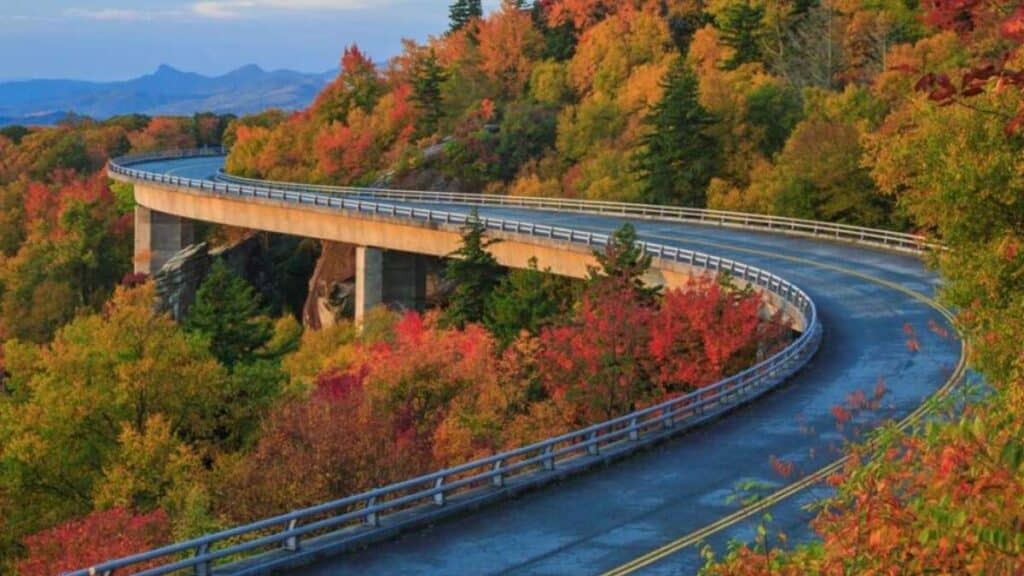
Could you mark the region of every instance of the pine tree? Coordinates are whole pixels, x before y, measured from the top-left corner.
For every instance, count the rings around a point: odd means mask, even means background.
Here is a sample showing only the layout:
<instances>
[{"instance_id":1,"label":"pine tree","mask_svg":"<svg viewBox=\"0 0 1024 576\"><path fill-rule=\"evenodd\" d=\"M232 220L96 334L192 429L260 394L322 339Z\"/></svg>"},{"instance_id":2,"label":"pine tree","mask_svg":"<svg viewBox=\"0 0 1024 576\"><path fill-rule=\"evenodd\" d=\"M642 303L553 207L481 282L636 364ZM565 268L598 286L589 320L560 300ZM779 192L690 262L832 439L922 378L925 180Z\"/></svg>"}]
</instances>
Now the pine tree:
<instances>
[{"instance_id":1,"label":"pine tree","mask_svg":"<svg viewBox=\"0 0 1024 576\"><path fill-rule=\"evenodd\" d=\"M652 256L646 253L642 244L638 241L635 227L627 222L614 233L603 251L595 251L594 256L600 266L589 268L588 281L590 291L599 292L610 287L616 291L624 287L630 287L636 296L645 304L653 304L661 290L661 286L648 286L643 279L652 264Z\"/></svg>"},{"instance_id":2,"label":"pine tree","mask_svg":"<svg viewBox=\"0 0 1024 576\"><path fill-rule=\"evenodd\" d=\"M673 65L662 85L664 91L662 99L648 114L644 121L649 130L634 158L634 167L643 182L646 201L659 204L674 204L701 208L705 203L706 188L717 166L719 155L719 143L707 132L707 128L716 122L714 116L703 108L699 101L699 88L696 76L680 57Z\"/></svg>"},{"instance_id":3,"label":"pine tree","mask_svg":"<svg viewBox=\"0 0 1024 576\"><path fill-rule=\"evenodd\" d=\"M725 7L715 20L719 30L722 43L734 50L733 55L721 66L727 70L732 70L746 63L761 61L763 56L759 37L765 13L764 5L755 6L750 4L748 0L741 0Z\"/></svg>"},{"instance_id":4,"label":"pine tree","mask_svg":"<svg viewBox=\"0 0 1024 576\"><path fill-rule=\"evenodd\" d=\"M503 345L508 345L524 331L532 335L538 335L542 327L547 325L570 308L573 300L572 282L566 278L551 274L549 270L539 271L536 258L532 258L529 263L529 268L524 270L514 270L502 281L489 298L485 323L487 327Z\"/></svg>"},{"instance_id":5,"label":"pine tree","mask_svg":"<svg viewBox=\"0 0 1024 576\"><path fill-rule=\"evenodd\" d=\"M502 269L487 248L498 241L485 239L486 227L479 217L478 212L474 209L462 230L462 246L451 255L446 272L446 279L453 284L455 288L444 316L445 323L462 329L467 323L482 322L485 316L487 300L499 283Z\"/></svg>"},{"instance_id":6,"label":"pine tree","mask_svg":"<svg viewBox=\"0 0 1024 576\"><path fill-rule=\"evenodd\" d=\"M447 75L445 71L440 65L435 52L432 48L427 56L416 61L413 70L413 93L412 98L421 114L418 130L421 136L428 136L434 134L438 129L440 121L443 115L443 99L441 87Z\"/></svg>"},{"instance_id":7,"label":"pine tree","mask_svg":"<svg viewBox=\"0 0 1024 576\"><path fill-rule=\"evenodd\" d=\"M257 296L249 283L232 273L222 261L218 260L213 265L209 274L197 292L195 302L186 321L186 328L208 340L211 352L226 366L233 367L240 362L251 359L254 352L268 343L274 333L271 320L263 315Z\"/></svg>"},{"instance_id":8,"label":"pine tree","mask_svg":"<svg viewBox=\"0 0 1024 576\"><path fill-rule=\"evenodd\" d=\"M481 0L455 0L450 6L449 12L450 16L450 32L455 32L460 30L473 20L482 18L483 13Z\"/></svg>"}]
</instances>

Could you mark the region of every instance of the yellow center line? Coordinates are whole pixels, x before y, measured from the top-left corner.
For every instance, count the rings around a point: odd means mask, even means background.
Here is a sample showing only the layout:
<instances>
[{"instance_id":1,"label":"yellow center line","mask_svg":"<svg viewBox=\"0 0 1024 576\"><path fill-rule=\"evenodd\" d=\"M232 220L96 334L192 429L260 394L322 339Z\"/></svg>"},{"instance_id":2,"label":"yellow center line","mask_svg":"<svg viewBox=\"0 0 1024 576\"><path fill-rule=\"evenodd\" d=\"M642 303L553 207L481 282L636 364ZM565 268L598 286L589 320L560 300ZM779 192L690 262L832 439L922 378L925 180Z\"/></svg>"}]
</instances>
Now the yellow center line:
<instances>
[{"instance_id":1,"label":"yellow center line","mask_svg":"<svg viewBox=\"0 0 1024 576\"><path fill-rule=\"evenodd\" d=\"M604 573L603 576L620 576L632 573L672 555L773 506L811 486L819 483L841 470L852 457L848 455L758 501L616 568ZM919 292L887 280L841 266L822 263L806 258L781 255L761 250L734 247L714 242L697 240L685 240L673 237L645 234L643 236L675 241L681 241L724 248L734 251L770 257L844 273L900 292L928 305L947 319L961 338L961 355L955 370L947 381L938 391L898 424L899 429L904 430L917 422L931 410L934 400L945 397L962 378L966 371L970 350L969 344L962 336L951 312L933 299Z\"/></svg>"}]
</instances>

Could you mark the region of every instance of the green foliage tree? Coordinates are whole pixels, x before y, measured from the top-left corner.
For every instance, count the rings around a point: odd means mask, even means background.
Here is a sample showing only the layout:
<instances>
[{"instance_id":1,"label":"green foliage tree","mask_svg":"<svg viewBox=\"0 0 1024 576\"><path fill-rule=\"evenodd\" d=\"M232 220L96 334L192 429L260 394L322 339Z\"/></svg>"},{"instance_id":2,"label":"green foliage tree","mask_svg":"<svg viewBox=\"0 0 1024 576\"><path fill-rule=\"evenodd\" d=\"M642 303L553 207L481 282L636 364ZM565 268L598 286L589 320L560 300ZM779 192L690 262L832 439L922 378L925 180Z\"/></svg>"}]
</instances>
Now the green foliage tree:
<instances>
[{"instance_id":1,"label":"green foliage tree","mask_svg":"<svg viewBox=\"0 0 1024 576\"><path fill-rule=\"evenodd\" d=\"M16 145L20 144L23 137L30 133L29 129L20 125L11 125L0 128L0 135L9 139L12 143Z\"/></svg>"},{"instance_id":2,"label":"green foliage tree","mask_svg":"<svg viewBox=\"0 0 1024 576\"><path fill-rule=\"evenodd\" d=\"M634 157L635 168L643 184L646 200L653 203L666 203L697 207L705 205L706 188L715 171L720 156L718 143L707 131L717 120L700 104L698 79L682 59L677 59L662 84L664 91L662 99L648 114L644 120L649 132L643 137L641 146Z\"/></svg>"},{"instance_id":3,"label":"green foliage tree","mask_svg":"<svg viewBox=\"0 0 1024 576\"><path fill-rule=\"evenodd\" d=\"M542 33L544 40L544 58L559 62L567 61L574 55L578 41L576 31L572 23L568 21L552 26L548 21L544 2L533 2L532 13L534 24Z\"/></svg>"},{"instance_id":4,"label":"green foliage tree","mask_svg":"<svg viewBox=\"0 0 1024 576\"><path fill-rule=\"evenodd\" d=\"M51 176L56 170L71 170L84 175L92 171L94 167L93 161L89 156L85 142L81 134L73 131L68 131L58 134L52 144L44 146L40 155L31 168L29 174L34 180L44 180Z\"/></svg>"},{"instance_id":5,"label":"green foliage tree","mask_svg":"<svg viewBox=\"0 0 1024 576\"><path fill-rule=\"evenodd\" d=\"M747 0L739 0L727 5L715 18L715 22L719 30L723 44L733 49L733 53L731 57L721 64L725 70L733 70L744 64L761 61L763 56L759 36L765 15L765 9L763 4L755 4Z\"/></svg>"},{"instance_id":6,"label":"green foliage tree","mask_svg":"<svg viewBox=\"0 0 1024 576\"><path fill-rule=\"evenodd\" d=\"M598 267L590 267L588 273L588 283L591 290L599 292L609 287L613 290L630 289L642 303L653 304L661 291L661 286L650 286L644 281L644 277L651 268L653 257L644 250L643 245L638 241L636 229L632 224L626 223L613 233L603 251L595 251L594 256L598 263Z\"/></svg>"},{"instance_id":7,"label":"green foliage tree","mask_svg":"<svg viewBox=\"0 0 1024 576\"><path fill-rule=\"evenodd\" d=\"M803 109L800 94L791 88L773 82L756 88L748 96L745 122L761 130L758 146L762 154L767 158L771 158L782 149L794 129L803 118Z\"/></svg>"},{"instance_id":8,"label":"green foliage tree","mask_svg":"<svg viewBox=\"0 0 1024 576\"><path fill-rule=\"evenodd\" d=\"M212 431L240 424L219 421L214 407L222 405L226 373L198 341L189 338L170 318L154 313L154 288L147 286L132 290L119 290L103 314L82 315L60 330L52 344L43 347L11 340L4 347L5 364L11 375L6 384L7 394L0 394L0 509L5 515L0 539L9 540L99 508L98 502L151 504L169 495L172 486L196 481L195 457L211 457L218 452Z\"/></svg>"},{"instance_id":9,"label":"green foliage tree","mask_svg":"<svg viewBox=\"0 0 1024 576\"><path fill-rule=\"evenodd\" d=\"M488 298L500 282L502 269L487 248L498 241L486 238L486 227L475 209L463 228L461 247L450 256L446 272L446 279L454 285L454 290L444 316L447 325L463 328L466 324L482 322L485 318Z\"/></svg>"},{"instance_id":10,"label":"green foliage tree","mask_svg":"<svg viewBox=\"0 0 1024 576\"><path fill-rule=\"evenodd\" d=\"M221 260L217 260L197 292L196 300L189 313L186 323L188 330L198 334L208 341L212 352L225 366L233 367L237 364L253 359L254 353L270 341L273 334L272 321L262 314L261 306L253 288L242 278L234 274Z\"/></svg>"},{"instance_id":11,"label":"green foliage tree","mask_svg":"<svg viewBox=\"0 0 1024 576\"><path fill-rule=\"evenodd\" d=\"M421 136L429 136L437 131L444 112L443 104L442 85L446 78L446 74L437 57L435 52L432 48L428 54L415 62L412 74L413 93L412 98L421 114L417 130Z\"/></svg>"},{"instance_id":12,"label":"green foliage tree","mask_svg":"<svg viewBox=\"0 0 1024 576\"><path fill-rule=\"evenodd\" d=\"M524 332L534 336L538 335L543 327L555 321L570 309L573 301L573 290L571 281L566 278L551 274L549 270L539 270L537 261L534 257L530 261L528 269L511 271L501 282L493 292L488 300L485 324L502 345L506 346Z\"/></svg>"},{"instance_id":13,"label":"green foliage tree","mask_svg":"<svg viewBox=\"0 0 1024 576\"><path fill-rule=\"evenodd\" d=\"M510 106L506 111L500 127L497 148L499 161L495 167L499 177L506 181L511 181L516 175L523 164L532 159L538 158L555 146L557 134L557 118L552 107L524 103Z\"/></svg>"},{"instance_id":14,"label":"green foliage tree","mask_svg":"<svg viewBox=\"0 0 1024 576\"><path fill-rule=\"evenodd\" d=\"M481 18L483 14L482 4L481 0L456 0L449 6L450 32L456 32L462 29L473 20Z\"/></svg>"}]
</instances>

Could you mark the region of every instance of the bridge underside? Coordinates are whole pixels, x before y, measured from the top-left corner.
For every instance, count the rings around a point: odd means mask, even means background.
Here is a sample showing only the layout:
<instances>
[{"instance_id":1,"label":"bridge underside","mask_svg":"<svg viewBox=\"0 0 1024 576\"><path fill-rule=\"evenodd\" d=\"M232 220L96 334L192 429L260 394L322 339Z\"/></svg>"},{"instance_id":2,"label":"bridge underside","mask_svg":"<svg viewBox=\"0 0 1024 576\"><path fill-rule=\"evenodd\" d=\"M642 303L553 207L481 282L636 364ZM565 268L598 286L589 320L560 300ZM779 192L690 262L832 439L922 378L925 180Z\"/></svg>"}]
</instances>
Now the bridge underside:
<instances>
[{"instance_id":1,"label":"bridge underside","mask_svg":"<svg viewBox=\"0 0 1024 576\"><path fill-rule=\"evenodd\" d=\"M444 258L455 252L461 244L461 233L456 227L396 220L369 214L356 214L330 209L273 201L251 202L232 198L202 194L145 183L136 183L136 272L153 273L174 254L192 242L192 220L319 239L357 246L355 312L357 321L374 306L385 303L387 294L401 294L401 300L418 303L425 298L422 260L415 259L397 264L392 252ZM540 267L558 275L585 279L590 268L597 265L591 250L541 238L523 238L512 234L490 233L501 241L488 248L501 265L510 268L526 269L535 258ZM646 281L669 288L684 287L698 277L705 277L708 272L673 261L656 259ZM802 315L781 299L767 292L767 312L782 311L798 332L804 329ZM388 279L385 283L385 269L389 269Z\"/></svg>"}]
</instances>

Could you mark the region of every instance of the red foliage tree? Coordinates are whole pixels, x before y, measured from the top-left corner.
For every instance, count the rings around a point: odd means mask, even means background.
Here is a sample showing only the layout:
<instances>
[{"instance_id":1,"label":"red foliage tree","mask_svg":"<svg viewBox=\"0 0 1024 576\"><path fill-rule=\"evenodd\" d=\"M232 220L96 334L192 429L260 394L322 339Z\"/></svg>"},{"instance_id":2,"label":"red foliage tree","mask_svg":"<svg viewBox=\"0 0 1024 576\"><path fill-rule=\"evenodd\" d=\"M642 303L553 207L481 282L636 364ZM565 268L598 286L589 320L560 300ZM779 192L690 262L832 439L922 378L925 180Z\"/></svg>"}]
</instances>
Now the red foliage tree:
<instances>
[{"instance_id":1,"label":"red foliage tree","mask_svg":"<svg viewBox=\"0 0 1024 576\"><path fill-rule=\"evenodd\" d=\"M566 421L578 427L611 418L662 397L664 391L653 389L645 372L650 341L649 326L654 310L640 304L628 288L585 296L572 324L546 329L541 336L541 381Z\"/></svg>"},{"instance_id":2,"label":"red foliage tree","mask_svg":"<svg viewBox=\"0 0 1024 576\"><path fill-rule=\"evenodd\" d=\"M26 537L23 542L28 550L28 556L16 563L17 573L22 576L48 576L96 565L102 562L135 554L166 544L170 540L171 530L167 514L161 508L146 514L137 514L118 508L94 513ZM158 565L159 560L149 564L141 564L133 567L133 573Z\"/></svg>"},{"instance_id":3,"label":"red foliage tree","mask_svg":"<svg viewBox=\"0 0 1024 576\"><path fill-rule=\"evenodd\" d=\"M766 353L778 342L782 325L778 318L763 323L759 317L762 301L756 294L732 293L715 284L707 282L696 282L684 290L671 290L666 293L662 305L651 322L650 361L650 372L658 387L669 392L684 392L714 383L755 363L759 352Z\"/></svg>"}]
</instances>

